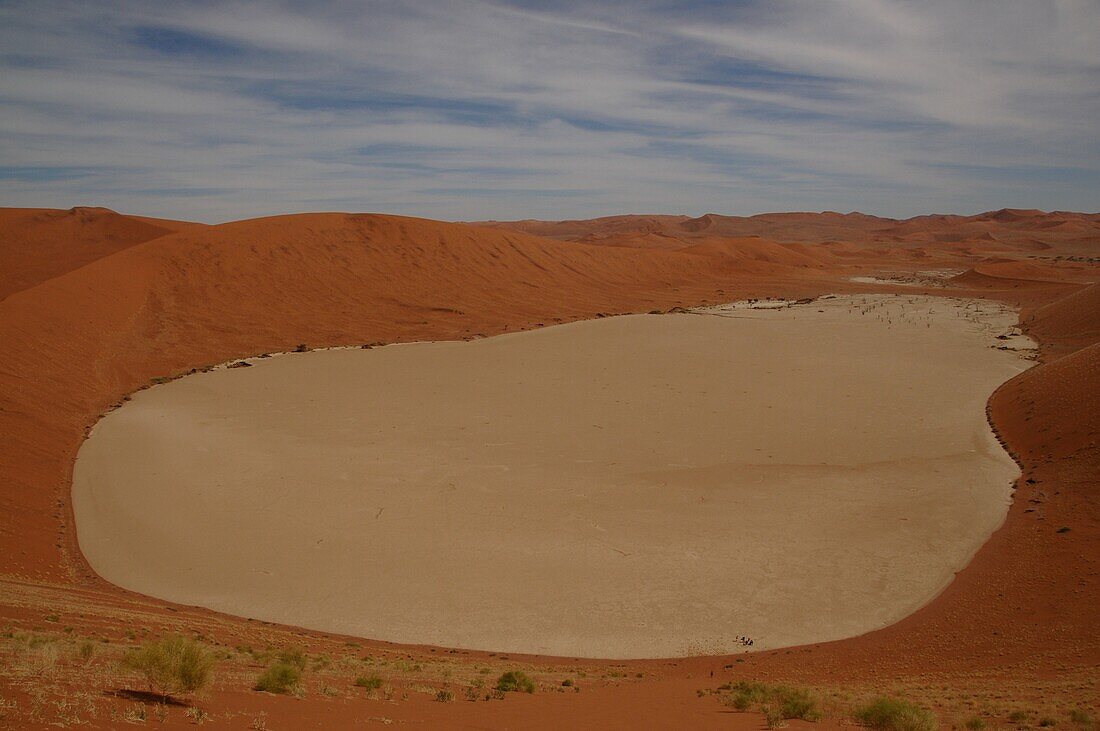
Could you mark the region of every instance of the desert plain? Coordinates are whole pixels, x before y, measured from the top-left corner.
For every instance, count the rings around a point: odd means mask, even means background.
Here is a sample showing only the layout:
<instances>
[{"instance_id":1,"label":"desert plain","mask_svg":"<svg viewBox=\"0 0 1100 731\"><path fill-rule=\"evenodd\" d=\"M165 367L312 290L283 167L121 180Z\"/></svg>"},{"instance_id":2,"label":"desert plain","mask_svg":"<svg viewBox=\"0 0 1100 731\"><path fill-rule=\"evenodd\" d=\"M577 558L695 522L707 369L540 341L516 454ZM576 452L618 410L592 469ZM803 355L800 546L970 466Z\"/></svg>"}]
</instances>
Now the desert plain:
<instances>
[{"instance_id":1,"label":"desert plain","mask_svg":"<svg viewBox=\"0 0 1100 731\"><path fill-rule=\"evenodd\" d=\"M802 305L714 308L669 315L623 315L474 340L331 350L253 359L144 390L98 424L75 461L73 496L79 546L99 575L133 591L242 616L398 642L588 658L670 657L784 647L859 635L901 619L935 595L1003 521L1017 469L986 423L984 403L995 387L1031 364L1014 351L993 349L1016 325L1014 312L977 300L876 295L821 298Z\"/></svg>"},{"instance_id":2,"label":"desert plain","mask_svg":"<svg viewBox=\"0 0 1100 731\"><path fill-rule=\"evenodd\" d=\"M380 215L310 214L206 225L132 217L101 209L0 211L2 382L0 585L3 720L18 727L216 724L244 728L410 723L460 727L762 727L763 716L721 702L739 680L798 685L821 700L821 728L847 724L863 699L888 692L935 710L943 725L1072 725L1096 707L1100 640L1096 622L1100 375L1100 216L1007 210L972 216L924 216L903 221L853 214L771 214L753 217L624 216L587 221L456 224ZM117 661L129 648L173 632L199 638L219 653L215 683L198 697L172 703L148 693ZM309 658L297 698L258 692L251 685L276 654L293 647ZM536 693L482 693L511 669L531 675ZM379 681L370 691L354 683L367 674Z\"/></svg>"}]
</instances>

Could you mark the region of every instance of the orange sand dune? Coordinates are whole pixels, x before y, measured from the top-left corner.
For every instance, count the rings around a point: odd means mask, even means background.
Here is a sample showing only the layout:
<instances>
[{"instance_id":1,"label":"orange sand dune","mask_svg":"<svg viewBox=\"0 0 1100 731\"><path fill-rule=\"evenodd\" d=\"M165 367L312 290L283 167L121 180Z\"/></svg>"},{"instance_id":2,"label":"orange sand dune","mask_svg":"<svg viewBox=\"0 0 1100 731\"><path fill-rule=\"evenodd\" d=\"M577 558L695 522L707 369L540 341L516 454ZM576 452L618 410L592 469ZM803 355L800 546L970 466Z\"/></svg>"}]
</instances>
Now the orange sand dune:
<instances>
[{"instance_id":1,"label":"orange sand dune","mask_svg":"<svg viewBox=\"0 0 1100 731\"><path fill-rule=\"evenodd\" d=\"M125 248L196 224L125 216L106 209L81 207L63 211L44 209L0 209L0 299Z\"/></svg>"},{"instance_id":2,"label":"orange sand dune","mask_svg":"<svg viewBox=\"0 0 1100 731\"><path fill-rule=\"evenodd\" d=\"M952 282L963 286L1001 288L1040 287L1050 285L1060 285L1066 283L1068 277L1057 269L1025 261L1015 261L1010 259L994 258L985 261L952 278Z\"/></svg>"},{"instance_id":3,"label":"orange sand dune","mask_svg":"<svg viewBox=\"0 0 1100 731\"><path fill-rule=\"evenodd\" d=\"M868 246L893 245L906 248L926 247L972 255L1000 252L1017 254L1043 251L1060 246L1070 246L1075 254L1081 238L1094 243L1100 235L1100 221L1096 215L1055 212L1002 210L973 216L929 215L897 220L856 213L774 213L745 217L708 214L693 219L671 216L621 216L564 222L519 221L515 222L486 222L479 225L525 231L567 240L618 245L637 245L638 240L662 241L665 247L674 247L677 240L688 242L698 236L739 238L757 236L778 242L816 244L832 241L841 241Z\"/></svg>"},{"instance_id":4,"label":"orange sand dune","mask_svg":"<svg viewBox=\"0 0 1100 731\"><path fill-rule=\"evenodd\" d=\"M486 221L475 225L521 231L535 235L561 240L579 240L589 236L594 240L619 234L634 235L662 232L670 226L687 220L688 216L644 215L620 215L587 220L549 221L527 220L508 222Z\"/></svg>"},{"instance_id":5,"label":"orange sand dune","mask_svg":"<svg viewBox=\"0 0 1100 731\"><path fill-rule=\"evenodd\" d=\"M1006 243L1003 258L1020 259L1011 242L1031 239L1051 246L1051 256L1067 250L1096 252L1100 216L1056 214L1088 225L1087 235L1035 227L1051 214L998 212L981 217L924 217L903 222L836 214L786 214L691 223L684 217L648 217L649 235L677 235L690 250L605 246L554 240L514 230L375 215L309 214L182 229L99 211L61 211L2 211L4 291L0 314L4 359L0 379L0 617L30 629L60 605L77 633L137 625L205 632L227 643L303 642L342 653L345 639L270 627L133 595L106 584L89 570L75 543L69 499L73 462L86 432L104 411L153 379L233 358L292 347L472 337L619 312L636 312L764 296L795 298L831 292L874 291L878 285L850 283L849 275L872 269L975 268L942 290L954 296L990 297L1024 305L1026 327L1041 341L1045 363L1002 385L987 404L993 425L1024 470L1007 521L938 598L900 623L856 639L734 658L697 658L671 663L638 661L614 672L645 677L624 689L592 687L580 695L548 693L501 703L395 705L389 717L449 724L578 727L595 716L621 726L749 724L695 691L737 678L773 678L814 684L913 685L968 689L981 682L1016 689L1033 687L1039 675L1065 687L1089 686L1100 660L1096 555L1100 555L1099 351L1097 289L1076 283L1098 279L1096 264L1035 260L1025 269L987 262L933 239L953 226ZM351 723L360 711L313 697L300 701L215 690L212 705L286 710L287 714ZM613 223L569 222L567 238L629 229L631 216ZM752 236L798 245L775 250L770 242L746 261L735 244L714 242ZM433 648L402 648L412 660L438 656ZM528 658L542 667L568 667L569 660ZM909 234L882 233L903 224ZM488 659L472 652L470 664Z\"/></svg>"},{"instance_id":6,"label":"orange sand dune","mask_svg":"<svg viewBox=\"0 0 1100 731\"><path fill-rule=\"evenodd\" d=\"M1100 342L1100 283L1094 284L1034 310L1026 320L1027 327L1045 342L1056 344L1060 350L1075 350Z\"/></svg>"}]
</instances>

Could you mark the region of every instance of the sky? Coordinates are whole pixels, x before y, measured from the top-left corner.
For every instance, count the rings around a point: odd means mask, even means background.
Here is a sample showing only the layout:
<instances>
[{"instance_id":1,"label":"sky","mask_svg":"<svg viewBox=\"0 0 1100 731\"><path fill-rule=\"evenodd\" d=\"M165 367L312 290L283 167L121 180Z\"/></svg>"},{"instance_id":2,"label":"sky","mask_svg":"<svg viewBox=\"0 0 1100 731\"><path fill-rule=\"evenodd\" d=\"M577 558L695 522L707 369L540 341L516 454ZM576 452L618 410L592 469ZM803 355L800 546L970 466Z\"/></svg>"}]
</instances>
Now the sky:
<instances>
[{"instance_id":1,"label":"sky","mask_svg":"<svg viewBox=\"0 0 1100 731\"><path fill-rule=\"evenodd\" d=\"M898 218L933 212L968 214L1008 207L1100 212L1100 0L699 0L692 2L493 2L482 0L319 2L72 2L0 0L0 205L38 207L104 206L128 213L213 222L300 211L373 211L451 220L565 219L624 213L737 214L792 210L859 211Z\"/></svg>"}]
</instances>

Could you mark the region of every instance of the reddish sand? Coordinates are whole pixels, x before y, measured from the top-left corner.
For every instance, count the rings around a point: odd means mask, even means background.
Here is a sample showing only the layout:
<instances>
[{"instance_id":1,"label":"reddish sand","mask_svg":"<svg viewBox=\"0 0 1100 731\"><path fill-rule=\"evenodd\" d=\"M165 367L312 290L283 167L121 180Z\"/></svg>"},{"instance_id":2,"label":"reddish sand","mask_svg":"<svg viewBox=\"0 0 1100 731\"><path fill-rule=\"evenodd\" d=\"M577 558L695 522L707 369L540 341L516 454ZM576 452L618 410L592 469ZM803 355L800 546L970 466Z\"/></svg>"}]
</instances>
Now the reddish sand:
<instances>
[{"instance_id":1,"label":"reddish sand","mask_svg":"<svg viewBox=\"0 0 1100 731\"><path fill-rule=\"evenodd\" d=\"M0 300L15 292L23 290L120 250L182 229L202 225L181 222L124 216L107 209L79 207L64 211L45 209L0 209Z\"/></svg>"},{"instance_id":2,"label":"reddish sand","mask_svg":"<svg viewBox=\"0 0 1100 731\"><path fill-rule=\"evenodd\" d=\"M720 657L630 664L621 672L645 676L636 682L596 685L577 695L548 693L496 703L437 704L414 697L381 713L311 695L303 702L217 688L206 704L210 709L264 710L283 727L344 724L370 715L472 727L653 726L759 726L759 717L727 714L712 698L696 698L695 690L739 677L782 679L822 686L938 685L964 693L981 682L1022 692L1043 680L1093 704L1099 655L1100 557L1100 310L1096 285L1100 215L1003 211L971 217L931 216L897 222L854 214L774 214L750 219L655 217L622 217L611 232L601 222L572 222L561 230L528 222L495 226L555 235L555 240L517 231L386 216L333 214L286 216L206 227L171 224L78 209L74 212L5 211L0 294L0 336L5 352L0 388L0 618L29 629L56 611L78 632L129 625L194 629L225 641L281 642L292 636L314 647L339 647L343 641L153 601L112 587L89 571L76 545L68 498L74 458L86 432L102 413L150 380L238 357L294 347L469 337L597 316L767 296L805 297L828 292L898 291L886 285L851 283L852 275L939 269L968 270L930 294L988 297L1023 307L1023 324L1040 343L1045 363L1002 385L988 402L992 424L1024 470L1007 521L941 595L917 613L886 629L840 642L750 655L742 664ZM628 246L630 238L644 235L675 239L670 246ZM436 649L401 648L410 658L432 657ZM557 668L553 659L511 658Z\"/></svg>"}]
</instances>

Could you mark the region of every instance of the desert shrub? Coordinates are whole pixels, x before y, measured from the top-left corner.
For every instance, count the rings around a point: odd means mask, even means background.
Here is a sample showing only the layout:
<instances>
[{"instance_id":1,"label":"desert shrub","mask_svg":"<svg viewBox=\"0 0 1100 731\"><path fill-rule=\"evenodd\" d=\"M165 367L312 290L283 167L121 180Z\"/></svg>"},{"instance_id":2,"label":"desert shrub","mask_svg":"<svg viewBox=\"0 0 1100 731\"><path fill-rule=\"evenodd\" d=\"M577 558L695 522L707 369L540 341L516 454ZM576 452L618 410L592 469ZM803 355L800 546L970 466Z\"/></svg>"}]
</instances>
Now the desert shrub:
<instances>
[{"instance_id":1,"label":"desert shrub","mask_svg":"<svg viewBox=\"0 0 1100 731\"><path fill-rule=\"evenodd\" d=\"M298 686L301 676L301 669L293 664L279 660L272 664L259 678L255 686L255 690L279 694L286 694L291 692Z\"/></svg>"},{"instance_id":2,"label":"desert shrub","mask_svg":"<svg viewBox=\"0 0 1100 731\"><path fill-rule=\"evenodd\" d=\"M765 717L766 726L770 729L779 728L784 726L784 717L779 709L773 706L765 705L760 709Z\"/></svg>"},{"instance_id":3,"label":"desert shrub","mask_svg":"<svg viewBox=\"0 0 1100 731\"><path fill-rule=\"evenodd\" d=\"M778 705L779 711L784 719L798 719L810 721L820 720L820 716L815 699L806 690L784 686L778 686L773 689L772 697Z\"/></svg>"},{"instance_id":4,"label":"desert shrub","mask_svg":"<svg viewBox=\"0 0 1100 731\"><path fill-rule=\"evenodd\" d=\"M1096 725L1094 720L1090 714L1086 711L1081 709L1073 709L1070 713L1070 720L1074 723L1087 729L1093 729Z\"/></svg>"},{"instance_id":5,"label":"desert shrub","mask_svg":"<svg viewBox=\"0 0 1100 731\"><path fill-rule=\"evenodd\" d=\"M146 643L142 647L127 654L124 659L124 665L143 674L152 689L165 696L194 693L207 685L212 675L214 662L214 655L200 642L177 635Z\"/></svg>"},{"instance_id":6,"label":"desert shrub","mask_svg":"<svg viewBox=\"0 0 1100 731\"><path fill-rule=\"evenodd\" d=\"M304 651L299 648L291 648L293 649L283 650L277 653L276 657L277 661L285 664L294 666L300 671L305 670L308 658Z\"/></svg>"},{"instance_id":7,"label":"desert shrub","mask_svg":"<svg viewBox=\"0 0 1100 731\"><path fill-rule=\"evenodd\" d=\"M971 731L983 731L987 726L985 720L977 716L973 716L965 722L964 726Z\"/></svg>"},{"instance_id":8,"label":"desert shrub","mask_svg":"<svg viewBox=\"0 0 1100 731\"><path fill-rule=\"evenodd\" d=\"M1055 719L1048 717L1044 717L1038 720L1038 726L1040 727L1047 728L1056 726L1057 723Z\"/></svg>"},{"instance_id":9,"label":"desert shrub","mask_svg":"<svg viewBox=\"0 0 1100 731\"><path fill-rule=\"evenodd\" d=\"M376 690L382 688L383 680L377 676L359 676L355 681L355 686L370 690Z\"/></svg>"},{"instance_id":10,"label":"desert shrub","mask_svg":"<svg viewBox=\"0 0 1100 731\"><path fill-rule=\"evenodd\" d=\"M96 653L97 649L95 643L90 640L84 640L79 643L76 651L78 658L86 663L90 662Z\"/></svg>"},{"instance_id":11,"label":"desert shrub","mask_svg":"<svg viewBox=\"0 0 1100 731\"><path fill-rule=\"evenodd\" d=\"M817 702L808 691L783 685L771 686L762 683L750 681L740 681L729 688L730 692L727 704L738 710L745 711L760 707L761 712L776 714L782 719L799 719L813 721L819 720L821 714L817 709Z\"/></svg>"},{"instance_id":12,"label":"desert shrub","mask_svg":"<svg viewBox=\"0 0 1100 731\"><path fill-rule=\"evenodd\" d=\"M437 701L446 703L454 700L454 696L453 692L447 689L440 689L436 694L435 699Z\"/></svg>"},{"instance_id":13,"label":"desert shrub","mask_svg":"<svg viewBox=\"0 0 1100 731\"><path fill-rule=\"evenodd\" d=\"M522 671L507 671L500 676L496 685L496 689L503 692L520 692L533 693L535 690L535 682Z\"/></svg>"},{"instance_id":14,"label":"desert shrub","mask_svg":"<svg viewBox=\"0 0 1100 731\"><path fill-rule=\"evenodd\" d=\"M879 697L855 713L856 719L868 727L885 731L935 731L937 724L935 716L928 710L908 701L889 697Z\"/></svg>"},{"instance_id":15,"label":"desert shrub","mask_svg":"<svg viewBox=\"0 0 1100 731\"><path fill-rule=\"evenodd\" d=\"M60 650L54 642L46 638L33 636L22 638L23 645L18 665L20 671L29 675L44 676L52 674L55 670L60 658Z\"/></svg>"},{"instance_id":16,"label":"desert shrub","mask_svg":"<svg viewBox=\"0 0 1100 731\"><path fill-rule=\"evenodd\" d=\"M728 704L738 710L745 711L765 701L768 696L768 687L761 683L749 681L740 681L732 687Z\"/></svg>"}]
</instances>

